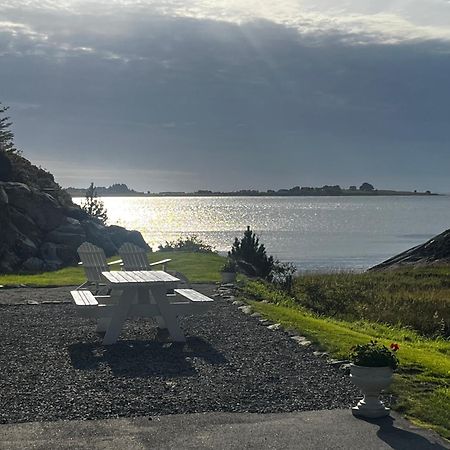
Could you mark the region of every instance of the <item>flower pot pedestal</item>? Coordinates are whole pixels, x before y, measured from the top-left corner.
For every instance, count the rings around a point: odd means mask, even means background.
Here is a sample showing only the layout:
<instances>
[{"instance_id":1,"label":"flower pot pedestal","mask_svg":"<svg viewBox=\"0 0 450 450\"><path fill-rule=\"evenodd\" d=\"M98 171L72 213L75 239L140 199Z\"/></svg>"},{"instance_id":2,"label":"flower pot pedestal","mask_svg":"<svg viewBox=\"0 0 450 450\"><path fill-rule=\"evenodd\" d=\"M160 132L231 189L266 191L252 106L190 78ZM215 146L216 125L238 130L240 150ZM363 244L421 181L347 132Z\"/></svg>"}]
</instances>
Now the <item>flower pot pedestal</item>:
<instances>
[{"instance_id":1,"label":"flower pot pedestal","mask_svg":"<svg viewBox=\"0 0 450 450\"><path fill-rule=\"evenodd\" d=\"M371 418L379 418L388 416L391 410L386 407L380 399L380 395L381 391L387 389L391 383L393 371L390 367L368 367L353 365L350 366L350 377L352 382L361 390L364 395L363 399L359 401L357 405L351 408L353 415L358 417Z\"/></svg>"}]
</instances>

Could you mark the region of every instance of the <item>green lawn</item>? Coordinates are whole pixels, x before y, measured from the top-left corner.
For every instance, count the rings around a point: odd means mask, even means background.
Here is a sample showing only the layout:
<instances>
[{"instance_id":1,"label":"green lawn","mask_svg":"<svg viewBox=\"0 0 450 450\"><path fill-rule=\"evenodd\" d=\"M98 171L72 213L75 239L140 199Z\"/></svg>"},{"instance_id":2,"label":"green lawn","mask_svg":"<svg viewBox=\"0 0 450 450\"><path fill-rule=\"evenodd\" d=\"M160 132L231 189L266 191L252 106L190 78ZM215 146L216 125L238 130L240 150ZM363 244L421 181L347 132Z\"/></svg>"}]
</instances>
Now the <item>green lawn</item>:
<instances>
[{"instance_id":1,"label":"green lawn","mask_svg":"<svg viewBox=\"0 0 450 450\"><path fill-rule=\"evenodd\" d=\"M307 337L319 348L327 351L336 358L344 359L353 345L368 342L373 339L388 345L393 342L400 343L399 357L402 364L396 375L391 390L398 400L393 407L418 423L434 429L446 438L450 438L450 342L442 338L434 339L426 338L407 328L361 320L355 321L339 320L316 315L300 305L289 296L273 290L262 283L249 282L242 295L256 312L273 321L282 324L285 328L294 330ZM265 300L269 303L254 300L255 299Z\"/></svg>"},{"instance_id":2,"label":"green lawn","mask_svg":"<svg viewBox=\"0 0 450 450\"><path fill-rule=\"evenodd\" d=\"M151 262L168 258L173 259L167 266L167 270L175 270L181 272L192 282L206 282L210 283L220 281L220 269L224 262L224 258L215 253L199 253L178 251L161 253L156 252L148 254ZM47 272L31 275L0 275L0 285L9 286L25 285L28 286L55 286L78 285L82 284L85 280L85 276L81 266L69 267L53 272ZM120 265L115 266L111 266L111 270L120 270ZM118 259L117 256L109 259L110 261Z\"/></svg>"}]
</instances>

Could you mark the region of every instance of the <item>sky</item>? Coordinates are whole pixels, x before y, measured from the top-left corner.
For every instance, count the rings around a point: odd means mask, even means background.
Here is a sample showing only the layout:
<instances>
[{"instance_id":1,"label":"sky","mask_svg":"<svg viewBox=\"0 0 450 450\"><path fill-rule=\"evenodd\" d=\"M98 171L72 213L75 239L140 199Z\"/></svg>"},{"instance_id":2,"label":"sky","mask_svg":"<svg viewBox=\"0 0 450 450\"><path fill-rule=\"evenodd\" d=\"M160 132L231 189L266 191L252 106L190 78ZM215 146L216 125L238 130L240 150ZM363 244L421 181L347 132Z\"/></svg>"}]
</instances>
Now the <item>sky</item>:
<instances>
[{"instance_id":1,"label":"sky","mask_svg":"<svg viewBox=\"0 0 450 450\"><path fill-rule=\"evenodd\" d=\"M0 7L0 102L9 105L16 145L34 163L51 171L62 186L87 187L91 181L100 187L123 182L133 189L152 192L167 191L269 189L339 184L343 187L369 182L378 188L450 191L450 0L282 0L274 1L239 0L61 0L2 0Z\"/></svg>"}]
</instances>

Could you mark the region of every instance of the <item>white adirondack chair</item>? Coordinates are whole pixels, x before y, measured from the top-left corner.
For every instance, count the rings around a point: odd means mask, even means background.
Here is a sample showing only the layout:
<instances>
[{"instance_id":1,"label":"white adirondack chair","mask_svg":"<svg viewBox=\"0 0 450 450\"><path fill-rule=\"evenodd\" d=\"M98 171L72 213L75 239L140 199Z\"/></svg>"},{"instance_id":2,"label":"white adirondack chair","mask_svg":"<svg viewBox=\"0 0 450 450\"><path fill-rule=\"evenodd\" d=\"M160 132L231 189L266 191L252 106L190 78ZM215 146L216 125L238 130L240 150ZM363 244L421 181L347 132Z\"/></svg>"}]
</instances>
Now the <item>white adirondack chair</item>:
<instances>
[{"instance_id":1,"label":"white adirondack chair","mask_svg":"<svg viewBox=\"0 0 450 450\"><path fill-rule=\"evenodd\" d=\"M124 243L119 249L119 254L122 260L123 269L128 271L149 270L153 270L153 266L162 265L162 270L166 271L166 267L167 263L171 261L171 259L166 259L151 263L148 260L147 256L147 252L143 249L131 243Z\"/></svg>"},{"instance_id":2,"label":"white adirondack chair","mask_svg":"<svg viewBox=\"0 0 450 450\"><path fill-rule=\"evenodd\" d=\"M154 270L155 266L161 265L163 270L175 276L181 280L184 285L189 285L189 280L184 275L179 272L167 270L166 268L171 259L165 259L151 263L148 261L147 252L143 249L131 243L124 243L119 249L119 254L123 261L122 265L124 270Z\"/></svg>"},{"instance_id":3,"label":"white adirondack chair","mask_svg":"<svg viewBox=\"0 0 450 450\"><path fill-rule=\"evenodd\" d=\"M87 281L78 287L77 290L85 288L90 285L94 285L97 293L99 292L101 286L105 284L101 274L104 271L109 271L111 265L121 263L121 260L112 261L108 263L103 249L89 242L85 242L78 247L77 252L80 258L80 264L82 265L86 275Z\"/></svg>"}]
</instances>

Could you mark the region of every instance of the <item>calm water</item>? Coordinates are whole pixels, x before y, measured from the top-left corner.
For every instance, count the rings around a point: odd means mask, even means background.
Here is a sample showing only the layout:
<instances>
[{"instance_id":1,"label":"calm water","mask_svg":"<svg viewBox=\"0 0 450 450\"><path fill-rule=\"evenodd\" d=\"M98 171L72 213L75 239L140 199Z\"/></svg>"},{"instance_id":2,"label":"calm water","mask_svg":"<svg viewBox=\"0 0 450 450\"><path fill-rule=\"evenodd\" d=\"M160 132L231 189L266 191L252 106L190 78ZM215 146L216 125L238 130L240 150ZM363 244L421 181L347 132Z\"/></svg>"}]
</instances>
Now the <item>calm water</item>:
<instances>
[{"instance_id":1,"label":"calm water","mask_svg":"<svg viewBox=\"0 0 450 450\"><path fill-rule=\"evenodd\" d=\"M195 234L218 251L225 251L230 248L236 236L240 237L248 224L260 237L260 241L265 244L268 252L281 260L294 262L300 270L332 270L347 269L358 270L365 269L398 253L420 243L450 227L450 196L433 197L299 197L291 198L269 197L219 197L121 198L103 198L108 211L109 223L140 231L154 250L167 240L173 240L183 235ZM78 204L82 199L74 199Z\"/></svg>"}]
</instances>

